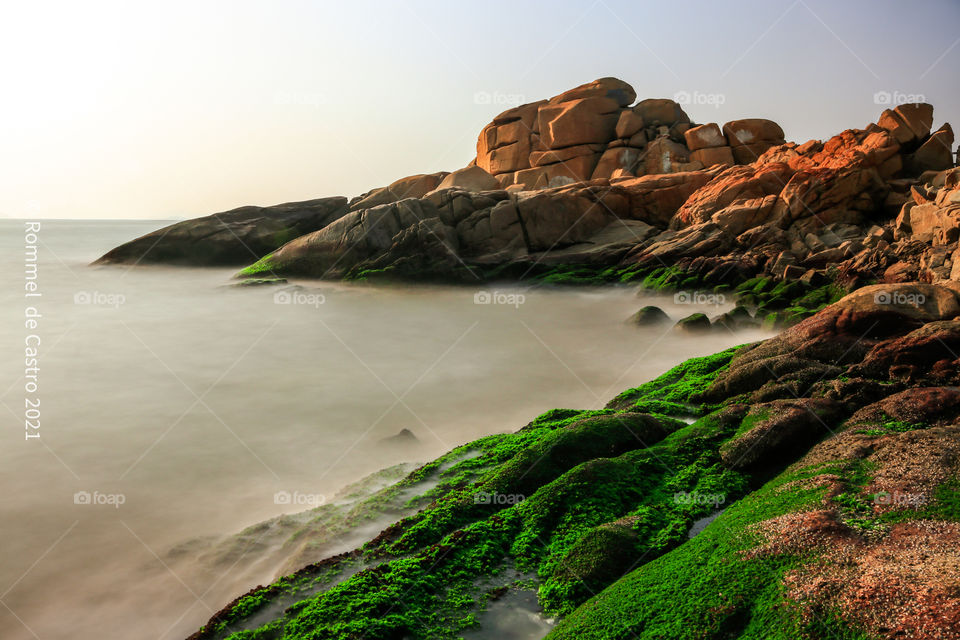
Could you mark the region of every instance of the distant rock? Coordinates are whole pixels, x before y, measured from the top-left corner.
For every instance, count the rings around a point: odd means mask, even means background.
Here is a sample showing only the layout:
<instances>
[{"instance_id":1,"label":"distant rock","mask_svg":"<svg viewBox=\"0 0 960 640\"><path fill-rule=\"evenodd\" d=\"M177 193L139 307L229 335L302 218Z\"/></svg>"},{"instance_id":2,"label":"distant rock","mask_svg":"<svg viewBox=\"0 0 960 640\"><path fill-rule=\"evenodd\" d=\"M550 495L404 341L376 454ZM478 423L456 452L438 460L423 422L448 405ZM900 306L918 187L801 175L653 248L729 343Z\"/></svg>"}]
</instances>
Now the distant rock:
<instances>
[{"instance_id":1,"label":"distant rock","mask_svg":"<svg viewBox=\"0 0 960 640\"><path fill-rule=\"evenodd\" d=\"M97 260L94 264L162 264L200 266L229 266L249 264L294 238L324 228L347 213L347 199L342 196L263 207L249 206L177 223L150 233L113 249Z\"/></svg>"},{"instance_id":2,"label":"distant rock","mask_svg":"<svg viewBox=\"0 0 960 640\"><path fill-rule=\"evenodd\" d=\"M380 444L391 445L398 445L415 444L419 442L419 440L412 431L406 428L403 428L395 435L383 438L379 442Z\"/></svg>"}]
</instances>

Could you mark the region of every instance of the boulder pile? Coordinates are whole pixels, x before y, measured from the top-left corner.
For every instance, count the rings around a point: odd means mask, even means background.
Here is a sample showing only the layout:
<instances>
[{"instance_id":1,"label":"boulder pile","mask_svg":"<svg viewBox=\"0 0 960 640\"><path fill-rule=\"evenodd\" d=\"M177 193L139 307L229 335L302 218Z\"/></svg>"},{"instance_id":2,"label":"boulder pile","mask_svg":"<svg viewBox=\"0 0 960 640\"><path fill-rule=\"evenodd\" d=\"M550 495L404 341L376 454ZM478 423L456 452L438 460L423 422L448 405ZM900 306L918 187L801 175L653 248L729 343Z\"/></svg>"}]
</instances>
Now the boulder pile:
<instances>
[{"instance_id":1,"label":"boulder pile","mask_svg":"<svg viewBox=\"0 0 960 640\"><path fill-rule=\"evenodd\" d=\"M835 283L848 291L872 282L935 282L960 279L960 169L953 166L954 135L949 123L935 129L931 104L904 104L886 110L863 129L848 129L825 141L791 142L777 123L760 117L697 125L673 100L657 98L638 100L632 86L616 78L602 78L547 99L515 107L496 116L479 134L476 158L459 171L409 176L350 200L330 199L265 208L247 208L173 226L112 250L100 262L164 262L193 264L256 263L241 272L246 276L371 277L376 274L403 278L474 281L494 277L557 277L556 270L627 280L652 277L673 286L733 287L757 277L814 284ZM320 207L321 215L294 222L290 212Z\"/></svg>"}]
</instances>

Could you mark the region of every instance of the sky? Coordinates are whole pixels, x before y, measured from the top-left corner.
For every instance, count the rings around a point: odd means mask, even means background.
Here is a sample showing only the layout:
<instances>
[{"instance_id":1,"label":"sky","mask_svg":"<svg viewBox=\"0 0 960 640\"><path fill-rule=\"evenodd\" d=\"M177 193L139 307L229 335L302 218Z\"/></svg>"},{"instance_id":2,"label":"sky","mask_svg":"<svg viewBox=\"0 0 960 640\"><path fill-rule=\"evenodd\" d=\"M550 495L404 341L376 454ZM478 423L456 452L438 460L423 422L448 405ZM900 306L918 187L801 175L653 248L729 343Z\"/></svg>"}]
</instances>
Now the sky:
<instances>
[{"instance_id":1,"label":"sky","mask_svg":"<svg viewBox=\"0 0 960 640\"><path fill-rule=\"evenodd\" d=\"M247 204L265 205L332 195L353 196L407 175L461 168L473 159L478 131L500 111L606 76L617 76L634 86L639 97L678 97L695 123L722 122L737 118L764 117L780 122L789 140L825 139L844 129L866 127L888 104L920 100L935 104L935 127L946 120L960 126L960 0L739 0L669 3L644 0L452 1L391 0L307 1L200 0L51 2L3 0L0 12L0 216L19 218L178 218L198 216Z\"/></svg>"}]
</instances>

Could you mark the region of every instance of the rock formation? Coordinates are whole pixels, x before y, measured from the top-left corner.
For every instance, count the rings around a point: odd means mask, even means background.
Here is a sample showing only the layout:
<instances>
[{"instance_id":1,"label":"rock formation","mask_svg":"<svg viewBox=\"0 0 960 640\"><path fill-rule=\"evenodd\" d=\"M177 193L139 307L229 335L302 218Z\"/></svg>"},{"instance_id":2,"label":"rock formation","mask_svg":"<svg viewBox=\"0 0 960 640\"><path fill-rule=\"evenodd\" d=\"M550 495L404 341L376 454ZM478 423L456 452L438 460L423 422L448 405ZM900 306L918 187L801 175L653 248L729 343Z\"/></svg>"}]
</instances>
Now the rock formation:
<instances>
[{"instance_id":1,"label":"rock formation","mask_svg":"<svg viewBox=\"0 0 960 640\"><path fill-rule=\"evenodd\" d=\"M732 287L756 277L824 284L832 281L847 291L867 282L941 281L960 278L960 170L952 167L953 130L947 123L935 130L932 105L907 103L885 111L863 129L849 129L826 141L787 142L781 126L769 119L751 118L697 125L672 99L640 99L625 81L604 77L547 99L515 107L498 115L478 135L476 160L458 171L410 176L350 200L330 199L266 208L245 208L169 227L117 248L100 262L165 262L187 264L255 263L243 271L244 276L385 277L473 282L495 276L561 279L561 272L622 280L683 273L669 283L711 288Z\"/></svg>"}]
</instances>

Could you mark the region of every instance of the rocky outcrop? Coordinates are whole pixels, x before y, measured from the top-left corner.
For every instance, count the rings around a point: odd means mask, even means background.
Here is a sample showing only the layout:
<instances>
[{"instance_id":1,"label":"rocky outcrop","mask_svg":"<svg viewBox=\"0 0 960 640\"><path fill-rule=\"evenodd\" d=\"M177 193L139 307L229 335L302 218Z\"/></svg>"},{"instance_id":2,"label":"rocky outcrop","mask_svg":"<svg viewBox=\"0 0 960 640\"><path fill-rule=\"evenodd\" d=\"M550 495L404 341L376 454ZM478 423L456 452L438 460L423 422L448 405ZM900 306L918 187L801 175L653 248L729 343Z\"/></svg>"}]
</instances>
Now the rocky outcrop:
<instances>
[{"instance_id":1,"label":"rocky outcrop","mask_svg":"<svg viewBox=\"0 0 960 640\"><path fill-rule=\"evenodd\" d=\"M953 131L947 123L935 129L932 105L904 104L879 114L878 122L819 141L787 142L779 124L760 117L697 125L674 100L656 98L639 100L631 86L615 78L602 78L544 100L514 107L496 116L479 134L475 161L457 171L409 176L351 200L349 206L294 225L256 213L283 208L243 209L164 230L111 252L102 261L166 261L200 264L253 263L243 275L334 277L388 277L472 281L494 277L562 277L556 270L577 271L576 281L587 279L653 279L666 286L735 288L756 278L801 283L805 290L830 285L847 292L870 282L940 282L960 279L960 169L952 168ZM793 322L804 314L782 295L776 305L759 311L784 313L772 322ZM250 250L225 252L224 246L242 247L241 238ZM232 231L217 223L226 217L235 221Z\"/></svg>"},{"instance_id":2,"label":"rocky outcrop","mask_svg":"<svg viewBox=\"0 0 960 640\"><path fill-rule=\"evenodd\" d=\"M95 264L164 264L198 266L232 266L250 263L291 240L329 225L347 213L347 198L332 197L265 207L248 206L170 225L117 247L98 259Z\"/></svg>"}]
</instances>

